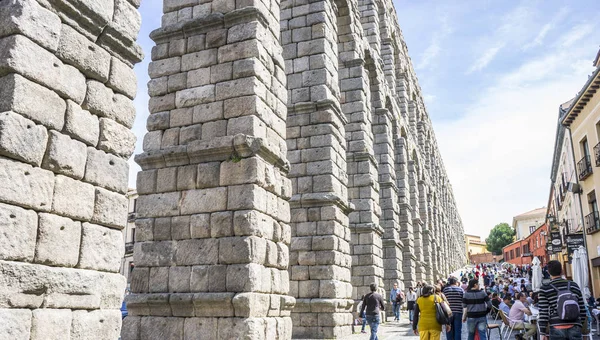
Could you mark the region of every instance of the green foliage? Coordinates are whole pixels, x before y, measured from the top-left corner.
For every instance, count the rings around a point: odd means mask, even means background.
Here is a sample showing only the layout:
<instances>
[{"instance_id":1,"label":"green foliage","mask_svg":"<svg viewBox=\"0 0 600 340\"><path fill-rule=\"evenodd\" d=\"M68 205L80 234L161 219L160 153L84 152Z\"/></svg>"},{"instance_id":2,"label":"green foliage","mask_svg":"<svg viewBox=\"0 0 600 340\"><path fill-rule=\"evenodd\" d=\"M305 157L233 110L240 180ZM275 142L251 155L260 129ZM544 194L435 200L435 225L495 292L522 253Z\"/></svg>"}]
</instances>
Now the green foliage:
<instances>
[{"instance_id":1,"label":"green foliage","mask_svg":"<svg viewBox=\"0 0 600 340\"><path fill-rule=\"evenodd\" d=\"M500 223L495 226L490 232L488 238L486 238L487 250L495 254L501 254L503 248L513 242L514 242L516 232L509 224L505 223Z\"/></svg>"}]
</instances>

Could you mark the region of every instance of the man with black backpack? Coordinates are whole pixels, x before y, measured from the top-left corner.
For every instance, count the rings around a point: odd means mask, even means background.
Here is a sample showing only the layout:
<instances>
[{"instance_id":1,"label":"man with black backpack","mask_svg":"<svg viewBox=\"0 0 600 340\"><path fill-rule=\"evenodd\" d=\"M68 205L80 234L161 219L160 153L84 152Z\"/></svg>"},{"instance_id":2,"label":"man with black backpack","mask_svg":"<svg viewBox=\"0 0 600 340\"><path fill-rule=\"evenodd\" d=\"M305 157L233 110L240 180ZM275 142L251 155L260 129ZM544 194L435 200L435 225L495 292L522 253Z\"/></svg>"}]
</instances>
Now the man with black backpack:
<instances>
[{"instance_id":1,"label":"man with black backpack","mask_svg":"<svg viewBox=\"0 0 600 340\"><path fill-rule=\"evenodd\" d=\"M556 340L563 339L575 340L582 339L582 332L588 333L587 326L587 319L584 302L582 296L579 286L574 282L566 280L561 277L562 273L562 264L558 261L550 261L547 265L548 272L551 278L549 283L542 286L539 292L539 308L540 312L538 322L540 329L542 340Z\"/></svg>"}]
</instances>

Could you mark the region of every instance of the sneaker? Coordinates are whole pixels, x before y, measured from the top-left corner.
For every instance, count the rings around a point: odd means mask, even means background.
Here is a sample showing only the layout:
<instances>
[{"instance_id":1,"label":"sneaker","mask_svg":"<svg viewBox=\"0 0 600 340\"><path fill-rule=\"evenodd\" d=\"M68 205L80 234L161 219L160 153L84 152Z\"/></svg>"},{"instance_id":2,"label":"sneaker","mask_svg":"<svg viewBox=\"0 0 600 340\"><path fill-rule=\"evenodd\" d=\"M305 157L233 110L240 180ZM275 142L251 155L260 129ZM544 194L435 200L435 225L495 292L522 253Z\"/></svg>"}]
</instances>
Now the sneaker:
<instances>
[{"instance_id":1,"label":"sneaker","mask_svg":"<svg viewBox=\"0 0 600 340\"><path fill-rule=\"evenodd\" d=\"M366 334L366 331L365 330L361 330L361 333Z\"/></svg>"}]
</instances>

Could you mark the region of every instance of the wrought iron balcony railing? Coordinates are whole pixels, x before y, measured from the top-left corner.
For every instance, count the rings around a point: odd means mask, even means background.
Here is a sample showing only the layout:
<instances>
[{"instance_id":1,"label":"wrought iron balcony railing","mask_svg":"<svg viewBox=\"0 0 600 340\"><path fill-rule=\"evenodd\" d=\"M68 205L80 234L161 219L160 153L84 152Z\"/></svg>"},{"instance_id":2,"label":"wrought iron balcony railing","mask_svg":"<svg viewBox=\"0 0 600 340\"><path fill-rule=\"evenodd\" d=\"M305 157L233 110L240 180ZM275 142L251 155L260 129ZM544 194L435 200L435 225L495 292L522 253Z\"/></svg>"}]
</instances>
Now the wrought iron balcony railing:
<instances>
[{"instance_id":1,"label":"wrought iron balcony railing","mask_svg":"<svg viewBox=\"0 0 600 340\"><path fill-rule=\"evenodd\" d=\"M583 158L577 163L578 173L579 180L583 180L590 176L592 174L593 170L591 165L590 156L588 155Z\"/></svg>"},{"instance_id":2,"label":"wrought iron balcony railing","mask_svg":"<svg viewBox=\"0 0 600 340\"><path fill-rule=\"evenodd\" d=\"M592 149L594 150L595 158L595 164L597 167L600 166L600 143L599 143Z\"/></svg>"},{"instance_id":3,"label":"wrought iron balcony railing","mask_svg":"<svg viewBox=\"0 0 600 340\"><path fill-rule=\"evenodd\" d=\"M585 225L587 234L591 234L600 231L600 221L598 212L593 212L585 216Z\"/></svg>"}]
</instances>

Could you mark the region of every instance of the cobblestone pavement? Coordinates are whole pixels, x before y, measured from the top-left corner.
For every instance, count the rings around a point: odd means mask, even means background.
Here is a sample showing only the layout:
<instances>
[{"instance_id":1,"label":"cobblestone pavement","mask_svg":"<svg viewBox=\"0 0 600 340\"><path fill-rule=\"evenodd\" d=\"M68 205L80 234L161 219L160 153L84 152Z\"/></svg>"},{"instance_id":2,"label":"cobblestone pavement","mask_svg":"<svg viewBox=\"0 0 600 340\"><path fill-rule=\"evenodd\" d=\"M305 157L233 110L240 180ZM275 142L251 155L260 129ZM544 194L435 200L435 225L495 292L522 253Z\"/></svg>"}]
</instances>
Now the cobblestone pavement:
<instances>
[{"instance_id":1,"label":"cobblestone pavement","mask_svg":"<svg viewBox=\"0 0 600 340\"><path fill-rule=\"evenodd\" d=\"M378 335L379 340L412 339L416 340L420 338L414 334L408 320L408 314L403 313L400 322L392 321L389 321L385 324L380 325ZM359 333L343 338L343 340L368 340L370 334L363 334ZM495 329L492 333L490 340L500 340L498 333ZM462 340L467 340L468 334L466 327L463 327ZM599 336L595 335L592 340L600 340ZM356 326L356 332L360 332L360 326ZM445 335L442 335L441 339L445 340ZM511 340L515 339L513 334L510 339ZM369 328L367 325L366 329L369 333ZM588 337L583 339L589 339ZM392 318L387 319L392 320Z\"/></svg>"}]
</instances>

